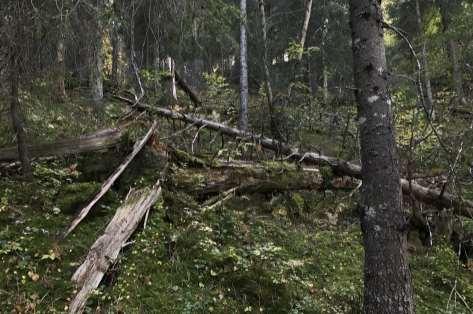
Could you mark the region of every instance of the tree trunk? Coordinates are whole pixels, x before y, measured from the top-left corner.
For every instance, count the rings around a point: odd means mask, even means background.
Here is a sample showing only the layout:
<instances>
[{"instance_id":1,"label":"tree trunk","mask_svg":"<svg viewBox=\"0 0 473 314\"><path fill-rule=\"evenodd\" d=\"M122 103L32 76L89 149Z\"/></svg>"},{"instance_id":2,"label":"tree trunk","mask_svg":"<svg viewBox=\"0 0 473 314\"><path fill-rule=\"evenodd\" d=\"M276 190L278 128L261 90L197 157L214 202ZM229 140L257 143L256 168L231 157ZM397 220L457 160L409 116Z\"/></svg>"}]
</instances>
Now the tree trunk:
<instances>
[{"instance_id":1,"label":"tree trunk","mask_svg":"<svg viewBox=\"0 0 473 314\"><path fill-rule=\"evenodd\" d=\"M101 130L92 134L75 138L61 140L51 143L39 143L32 145L27 145L28 156L31 158L36 158L56 156L65 156L75 154L79 154L87 152L99 151L108 149L115 147L123 141L126 135L126 129L115 128L117 129L109 129ZM10 162L20 160L17 147L9 147L7 148L0 149L0 162Z\"/></svg>"},{"instance_id":2,"label":"tree trunk","mask_svg":"<svg viewBox=\"0 0 473 314\"><path fill-rule=\"evenodd\" d=\"M416 18L418 29L419 35L421 39L421 43L422 47L421 52L422 74L422 82L424 86L423 95L420 95L423 97L425 109L430 118L434 115L434 106L432 90L430 77L430 73L428 63L428 56L425 37L424 32L424 28L423 24L422 17L419 0L415 0L416 10Z\"/></svg>"},{"instance_id":3,"label":"tree trunk","mask_svg":"<svg viewBox=\"0 0 473 314\"><path fill-rule=\"evenodd\" d=\"M363 185L361 193L361 205L362 209L361 220L365 251L364 274L364 302L363 307L365 313L414 313L414 303L407 252L406 219L402 210L402 193L400 181L399 162L397 155L390 96L388 91L387 70L382 25L383 21L381 1L371 0L351 0L350 5L355 81L360 127L362 174Z\"/></svg>"},{"instance_id":4,"label":"tree trunk","mask_svg":"<svg viewBox=\"0 0 473 314\"><path fill-rule=\"evenodd\" d=\"M322 32L321 45L321 63L322 85L323 89L322 91L324 104L328 104L329 99L328 84L327 58L326 55L327 55L326 50L326 40L328 32L328 23L329 21L327 15L327 9L328 8L324 7L324 19Z\"/></svg>"},{"instance_id":5,"label":"tree trunk","mask_svg":"<svg viewBox=\"0 0 473 314\"><path fill-rule=\"evenodd\" d=\"M452 34L447 34L450 29L452 20L451 15L451 11L455 9L456 11L458 5L456 1L452 1L450 5L441 4L440 10L443 26L443 32L448 36L447 43L447 48L449 57L451 61L452 75L453 86L456 94L456 104L463 104L465 101L463 87L463 77L461 68L459 58L458 44L455 38L452 38Z\"/></svg>"},{"instance_id":6,"label":"tree trunk","mask_svg":"<svg viewBox=\"0 0 473 314\"><path fill-rule=\"evenodd\" d=\"M123 203L118 209L102 235L97 239L90 249L86 258L73 275L72 280L75 283L77 290L73 299L70 304L68 313L74 314L83 312L86 306L87 301L93 290L97 288L109 267L113 265L116 261L120 252L127 241L138 227L143 218L146 214L158 200L161 194L161 186L159 180L154 186L131 191Z\"/></svg>"},{"instance_id":7,"label":"tree trunk","mask_svg":"<svg viewBox=\"0 0 473 314\"><path fill-rule=\"evenodd\" d=\"M248 128L248 108L249 96L248 75L247 52L247 35L246 31L247 23L247 7L246 0L240 0L241 19L240 26L240 63L241 67L240 74L240 105L239 124L239 128L245 132Z\"/></svg>"},{"instance_id":8,"label":"tree trunk","mask_svg":"<svg viewBox=\"0 0 473 314\"><path fill-rule=\"evenodd\" d=\"M113 87L118 87L119 85L120 80L119 75L119 68L120 60L121 48L122 48L120 35L116 29L112 29L110 34L111 38L112 52L112 65L110 79L111 82Z\"/></svg>"},{"instance_id":9,"label":"tree trunk","mask_svg":"<svg viewBox=\"0 0 473 314\"><path fill-rule=\"evenodd\" d=\"M93 34L93 39L92 46L90 51L89 64L89 83L91 96L93 101L95 105L100 105L103 99L103 92L102 63L102 41L101 30L97 29L95 34Z\"/></svg>"},{"instance_id":10,"label":"tree trunk","mask_svg":"<svg viewBox=\"0 0 473 314\"><path fill-rule=\"evenodd\" d=\"M267 30L268 30L266 17L265 4L265 0L260 0L259 3L261 17L264 52L263 58L263 62L265 78L265 85L267 97L268 107L270 122L270 126L271 132L273 137L277 136L278 134L274 110L273 105L273 94L271 81L271 77L269 68Z\"/></svg>"},{"instance_id":11,"label":"tree trunk","mask_svg":"<svg viewBox=\"0 0 473 314\"><path fill-rule=\"evenodd\" d=\"M18 55L12 48L10 59L10 97L11 95L10 104L10 109L12 122L14 131L16 135L18 155L22 165L22 172L25 177L31 177L32 171L30 159L28 153L24 120L21 113L19 98L19 64Z\"/></svg>"},{"instance_id":12,"label":"tree trunk","mask_svg":"<svg viewBox=\"0 0 473 314\"><path fill-rule=\"evenodd\" d=\"M313 0L306 0L305 15L300 40L300 50L301 48L298 58L299 63L302 59L305 46L306 38L307 38L308 28L311 16Z\"/></svg>"},{"instance_id":13,"label":"tree trunk","mask_svg":"<svg viewBox=\"0 0 473 314\"><path fill-rule=\"evenodd\" d=\"M56 71L55 75L56 89L56 97L59 102L66 102L67 96L65 85L65 77L66 73L65 64L65 51L64 34L62 30L59 30L58 39L56 45ZM63 27L65 26L60 26Z\"/></svg>"},{"instance_id":14,"label":"tree trunk","mask_svg":"<svg viewBox=\"0 0 473 314\"><path fill-rule=\"evenodd\" d=\"M462 73L459 61L459 57L458 44L456 40L450 38L448 41L448 49L452 64L452 72L454 88L456 93L457 101L459 104L463 104L465 101L463 87L463 82Z\"/></svg>"}]
</instances>

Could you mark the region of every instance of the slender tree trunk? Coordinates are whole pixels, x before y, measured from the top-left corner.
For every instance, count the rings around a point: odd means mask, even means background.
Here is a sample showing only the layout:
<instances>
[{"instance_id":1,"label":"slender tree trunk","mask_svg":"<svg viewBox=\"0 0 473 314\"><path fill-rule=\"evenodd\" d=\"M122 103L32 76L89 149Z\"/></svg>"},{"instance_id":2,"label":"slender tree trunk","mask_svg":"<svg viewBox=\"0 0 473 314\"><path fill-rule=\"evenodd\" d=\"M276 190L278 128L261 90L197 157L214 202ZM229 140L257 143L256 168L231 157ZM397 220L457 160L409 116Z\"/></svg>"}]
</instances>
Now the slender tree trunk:
<instances>
[{"instance_id":1,"label":"slender tree trunk","mask_svg":"<svg viewBox=\"0 0 473 314\"><path fill-rule=\"evenodd\" d=\"M89 64L89 83L91 96L93 101L96 105L100 105L103 99L103 86L102 69L103 65L102 60L102 41L101 30L97 29L97 33L93 35L93 40L91 49L90 53Z\"/></svg>"},{"instance_id":2,"label":"slender tree trunk","mask_svg":"<svg viewBox=\"0 0 473 314\"><path fill-rule=\"evenodd\" d=\"M239 124L239 128L245 132L248 128L248 108L249 96L248 75L247 52L247 34L246 30L247 24L247 8L246 0L240 0L241 19L240 28L240 63L241 67L240 72L240 107Z\"/></svg>"},{"instance_id":3,"label":"slender tree trunk","mask_svg":"<svg viewBox=\"0 0 473 314\"><path fill-rule=\"evenodd\" d=\"M56 97L59 102L66 102L67 96L65 85L65 76L66 72L65 63L65 52L64 33L60 29L58 39L56 45L56 71L55 75L56 89Z\"/></svg>"},{"instance_id":4,"label":"slender tree trunk","mask_svg":"<svg viewBox=\"0 0 473 314\"><path fill-rule=\"evenodd\" d=\"M460 65L459 58L458 44L456 40L450 38L448 41L448 49L452 64L452 72L454 87L456 93L457 101L460 105L465 102L463 87L463 80L462 73Z\"/></svg>"},{"instance_id":5,"label":"slender tree trunk","mask_svg":"<svg viewBox=\"0 0 473 314\"><path fill-rule=\"evenodd\" d=\"M451 61L452 75L453 85L456 95L456 104L461 104L465 103L464 93L463 86L463 77L459 59L458 42L453 38L451 34L447 34L448 37L447 42L447 48L449 57ZM445 6L440 9L442 20L444 33L447 33L449 31L451 24L451 18L449 10L453 8L449 6Z\"/></svg>"},{"instance_id":6,"label":"slender tree trunk","mask_svg":"<svg viewBox=\"0 0 473 314\"><path fill-rule=\"evenodd\" d=\"M170 80L168 80L168 88L167 92L169 93L169 101L168 105L172 105L176 104L178 100L177 97L176 77L175 62L172 58L168 56L166 59L166 68L170 75Z\"/></svg>"},{"instance_id":7,"label":"slender tree trunk","mask_svg":"<svg viewBox=\"0 0 473 314\"><path fill-rule=\"evenodd\" d=\"M17 54L13 51L12 51L10 63L10 94L11 98L10 103L10 108L11 116L14 132L16 133L16 137L18 150L18 155L22 165L22 172L25 177L31 177L32 173L30 159L28 154L26 136L24 120L22 116L20 108L19 95L19 61L17 58Z\"/></svg>"},{"instance_id":8,"label":"slender tree trunk","mask_svg":"<svg viewBox=\"0 0 473 314\"><path fill-rule=\"evenodd\" d=\"M269 68L268 51L268 47L267 30L268 30L266 17L265 4L265 0L260 0L259 3L261 17L263 40L264 50L263 61L265 77L265 85L267 97L268 107L270 117L270 126L271 132L273 137L278 135L276 121L274 114L273 101L273 94L271 81L271 77Z\"/></svg>"},{"instance_id":9,"label":"slender tree trunk","mask_svg":"<svg viewBox=\"0 0 473 314\"><path fill-rule=\"evenodd\" d=\"M313 0L306 0L305 3L306 4L305 9L305 15L300 40L300 46L301 50L298 57L298 59L299 63L302 59L306 41L310 19L311 18L312 6Z\"/></svg>"},{"instance_id":10,"label":"slender tree trunk","mask_svg":"<svg viewBox=\"0 0 473 314\"><path fill-rule=\"evenodd\" d=\"M117 87L118 87L120 79L119 78L119 66L120 60L121 44L120 35L119 35L117 30L113 28L110 35L111 36L112 54L112 64L110 80L111 80L112 86Z\"/></svg>"},{"instance_id":11,"label":"slender tree trunk","mask_svg":"<svg viewBox=\"0 0 473 314\"><path fill-rule=\"evenodd\" d=\"M414 313L414 305L407 251L407 242L405 228L407 222L402 209L402 194L399 169L399 161L397 155L390 96L388 91L387 70L383 37L381 0L350 0L350 7L355 80L360 129L362 173L363 186L361 196L361 220L365 251L364 274L364 313Z\"/></svg>"},{"instance_id":12,"label":"slender tree trunk","mask_svg":"<svg viewBox=\"0 0 473 314\"><path fill-rule=\"evenodd\" d=\"M431 84L429 67L428 64L428 56L425 37L424 34L424 28L423 24L422 17L419 0L415 0L416 9L417 25L422 47L421 51L422 73L422 79L424 87L423 94L422 96L424 100L425 109L429 116L432 117L434 113L434 104Z\"/></svg>"},{"instance_id":13,"label":"slender tree trunk","mask_svg":"<svg viewBox=\"0 0 473 314\"><path fill-rule=\"evenodd\" d=\"M322 46L321 50L322 76L323 98L325 104L328 104L329 99L328 84L328 76L326 52L326 39L328 31L328 18L325 18L324 21L322 33L322 39L321 46Z\"/></svg>"}]
</instances>

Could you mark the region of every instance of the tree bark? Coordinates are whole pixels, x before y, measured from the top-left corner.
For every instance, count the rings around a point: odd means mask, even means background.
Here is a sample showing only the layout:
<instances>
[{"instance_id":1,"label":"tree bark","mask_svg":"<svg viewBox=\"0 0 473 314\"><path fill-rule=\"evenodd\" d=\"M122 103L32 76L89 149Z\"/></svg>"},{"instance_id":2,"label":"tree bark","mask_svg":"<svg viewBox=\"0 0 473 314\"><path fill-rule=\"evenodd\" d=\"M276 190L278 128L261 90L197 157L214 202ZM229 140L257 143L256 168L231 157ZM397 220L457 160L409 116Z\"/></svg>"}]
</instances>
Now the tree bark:
<instances>
[{"instance_id":1,"label":"tree bark","mask_svg":"<svg viewBox=\"0 0 473 314\"><path fill-rule=\"evenodd\" d=\"M305 3L306 4L305 9L305 13L303 25L300 40L300 48L301 50L298 57L298 59L299 63L302 59L306 41L310 19L311 18L312 6L313 0L306 0Z\"/></svg>"},{"instance_id":2,"label":"tree bark","mask_svg":"<svg viewBox=\"0 0 473 314\"><path fill-rule=\"evenodd\" d=\"M61 28L59 31L56 47L56 71L55 75L56 91L56 97L59 102L65 102L67 99L67 95L65 85L65 74L66 76L65 57L66 51L65 49L64 34ZM60 27L64 27L62 24Z\"/></svg>"},{"instance_id":3,"label":"tree bark","mask_svg":"<svg viewBox=\"0 0 473 314\"><path fill-rule=\"evenodd\" d=\"M118 208L116 213L105 230L103 235L99 237L90 249L88 254L85 260L73 275L72 280L76 285L78 290L70 304L69 309L69 313L74 314L83 312L87 301L92 291L98 287L102 279L110 266L114 264L125 243L137 228L139 224L145 215L156 202L161 194L161 187L159 181L153 187L131 192L127 197L123 205Z\"/></svg>"},{"instance_id":4,"label":"tree bark","mask_svg":"<svg viewBox=\"0 0 473 314\"><path fill-rule=\"evenodd\" d=\"M35 158L55 156L63 156L103 150L115 147L120 143L121 143L126 133L124 129L116 129L107 129L99 131L89 135L76 138L61 140L51 143L28 145L27 144L26 149L30 158ZM0 162L12 162L20 159L17 147L9 147L7 148L0 149Z\"/></svg>"},{"instance_id":5,"label":"tree bark","mask_svg":"<svg viewBox=\"0 0 473 314\"><path fill-rule=\"evenodd\" d=\"M239 127L242 131L246 131L248 128L248 108L249 96L248 75L247 52L247 30L246 32L247 24L247 4L246 0L240 0L241 21L240 24L240 106L239 123Z\"/></svg>"},{"instance_id":6,"label":"tree bark","mask_svg":"<svg viewBox=\"0 0 473 314\"><path fill-rule=\"evenodd\" d=\"M434 114L434 104L432 90L428 60L428 56L425 37L424 32L424 28L423 24L422 17L419 0L415 0L416 12L416 20L418 28L419 35L421 39L421 43L422 47L421 52L422 76L423 85L424 85L423 95L425 110L431 118Z\"/></svg>"},{"instance_id":7,"label":"tree bark","mask_svg":"<svg viewBox=\"0 0 473 314\"><path fill-rule=\"evenodd\" d=\"M414 313L414 301L407 253L406 218L402 209L402 192L400 180L399 163L396 148L391 103L388 87L386 60L382 25L383 21L381 0L350 0L350 20L352 31L352 47L353 51L356 94L360 124L362 175L363 184L361 194L361 205L362 209L361 220L365 251L364 274L364 299L363 308L365 313Z\"/></svg>"},{"instance_id":8,"label":"tree bark","mask_svg":"<svg viewBox=\"0 0 473 314\"><path fill-rule=\"evenodd\" d=\"M273 137L277 137L279 133L278 133L273 105L273 93L271 81L271 76L269 68L268 51L268 46L267 31L268 29L266 17L265 2L264 0L260 0L259 5L261 17L262 30L263 40L263 47L264 51L263 58L263 62L265 78L265 86L267 98L268 107L270 122L270 126L271 132Z\"/></svg>"},{"instance_id":9,"label":"tree bark","mask_svg":"<svg viewBox=\"0 0 473 314\"><path fill-rule=\"evenodd\" d=\"M95 105L100 106L102 102L103 98L103 86L102 69L103 65L102 56L102 33L99 22L97 20L97 29L93 30L96 32L92 36L92 46L90 47L89 66L89 83L91 96L93 101Z\"/></svg>"},{"instance_id":10,"label":"tree bark","mask_svg":"<svg viewBox=\"0 0 473 314\"><path fill-rule=\"evenodd\" d=\"M32 171L31 164L28 152L24 120L20 109L19 92L19 66L18 53L11 47L10 64L10 104L10 111L14 132L16 133L17 147L18 155L22 165L22 172L25 177L32 177ZM21 40L19 37L17 40Z\"/></svg>"},{"instance_id":11,"label":"tree bark","mask_svg":"<svg viewBox=\"0 0 473 314\"><path fill-rule=\"evenodd\" d=\"M463 80L462 73L459 61L458 43L454 39L450 38L448 41L448 49L452 64L452 72L454 87L456 94L458 104L463 104L465 101L463 87Z\"/></svg>"},{"instance_id":12,"label":"tree bark","mask_svg":"<svg viewBox=\"0 0 473 314\"><path fill-rule=\"evenodd\" d=\"M323 23L322 37L321 41L321 56L322 76L323 98L324 104L328 104L329 99L328 84L327 58L326 55L326 41L328 30L328 19L326 16ZM326 7L324 10L327 11Z\"/></svg>"},{"instance_id":13,"label":"tree bark","mask_svg":"<svg viewBox=\"0 0 473 314\"><path fill-rule=\"evenodd\" d=\"M456 94L456 103L461 104L465 103L464 93L463 86L463 75L460 64L459 57L458 44L456 39L452 38L452 34L447 34L450 30L452 19L451 15L454 10L458 10L459 5L459 1L450 1L440 2L440 10L443 26L443 31L446 35L448 37L447 42L447 48L449 57L451 62L451 66L453 86Z\"/></svg>"},{"instance_id":14,"label":"tree bark","mask_svg":"<svg viewBox=\"0 0 473 314\"><path fill-rule=\"evenodd\" d=\"M113 86L118 88L120 80L119 75L119 71L120 57L122 45L120 36L117 30L116 30L114 26L113 28L110 35L111 39L112 51L112 66L110 76L110 80Z\"/></svg>"},{"instance_id":15,"label":"tree bark","mask_svg":"<svg viewBox=\"0 0 473 314\"><path fill-rule=\"evenodd\" d=\"M138 154L146 144L152 136L157 126L157 122L155 121L144 137L134 145L134 149L127 157L124 161L115 171L103 184L100 191L88 205L82 209L77 216L73 221L70 226L65 233L64 237L71 233L86 216L92 208L106 193L110 189L114 183Z\"/></svg>"}]
</instances>

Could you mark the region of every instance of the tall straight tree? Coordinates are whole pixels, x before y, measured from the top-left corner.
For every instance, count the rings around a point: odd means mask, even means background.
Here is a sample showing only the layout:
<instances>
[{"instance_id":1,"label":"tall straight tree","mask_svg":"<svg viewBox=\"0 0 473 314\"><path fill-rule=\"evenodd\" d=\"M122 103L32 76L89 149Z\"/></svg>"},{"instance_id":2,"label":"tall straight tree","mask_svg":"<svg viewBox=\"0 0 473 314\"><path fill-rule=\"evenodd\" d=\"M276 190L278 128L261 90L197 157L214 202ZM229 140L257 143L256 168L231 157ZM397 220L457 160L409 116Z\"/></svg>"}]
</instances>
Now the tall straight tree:
<instances>
[{"instance_id":1,"label":"tall straight tree","mask_svg":"<svg viewBox=\"0 0 473 314\"><path fill-rule=\"evenodd\" d=\"M240 60L241 64L240 71L240 107L239 124L239 128L245 132L248 128L248 102L249 98L248 75L247 52L247 9L247 5L246 0L241 0L240 3L241 18L240 27Z\"/></svg>"},{"instance_id":2,"label":"tall straight tree","mask_svg":"<svg viewBox=\"0 0 473 314\"><path fill-rule=\"evenodd\" d=\"M5 21L11 22L7 24L7 31L4 35L8 49L8 68L10 88L10 111L13 128L16 135L18 155L22 165L22 172L25 177L31 177L32 173L32 169L27 147L27 137L25 127L24 119L20 105L19 93L20 89L21 75L25 76L26 72L25 69L29 67L27 63L28 58L27 53L28 41L24 39L27 38L27 34L28 26L31 26L31 19L29 15L24 12L28 12L29 8L26 2L18 1L12 1L4 5L9 9L7 17Z\"/></svg>"},{"instance_id":3,"label":"tall straight tree","mask_svg":"<svg viewBox=\"0 0 473 314\"><path fill-rule=\"evenodd\" d=\"M388 76L383 35L383 16L380 0L350 0L350 20L352 31L352 46L354 61L354 73L360 128L362 174L363 186L361 196L361 220L365 251L364 274L364 313L414 313L414 303L411 285L411 277L408 262L406 231L405 233L406 219L402 210L402 198L400 182L399 163L396 148L391 102L388 87Z\"/></svg>"},{"instance_id":4,"label":"tall straight tree","mask_svg":"<svg viewBox=\"0 0 473 314\"><path fill-rule=\"evenodd\" d=\"M419 0L415 0L416 14L416 22L417 24L419 37L421 38L421 44L422 46L421 51L422 73L422 82L424 86L423 95L421 95L424 99L424 103L425 109L429 117L433 115L434 106L433 102L433 98L429 67L428 60L427 45L424 33L424 27L422 19L422 15Z\"/></svg>"}]
</instances>

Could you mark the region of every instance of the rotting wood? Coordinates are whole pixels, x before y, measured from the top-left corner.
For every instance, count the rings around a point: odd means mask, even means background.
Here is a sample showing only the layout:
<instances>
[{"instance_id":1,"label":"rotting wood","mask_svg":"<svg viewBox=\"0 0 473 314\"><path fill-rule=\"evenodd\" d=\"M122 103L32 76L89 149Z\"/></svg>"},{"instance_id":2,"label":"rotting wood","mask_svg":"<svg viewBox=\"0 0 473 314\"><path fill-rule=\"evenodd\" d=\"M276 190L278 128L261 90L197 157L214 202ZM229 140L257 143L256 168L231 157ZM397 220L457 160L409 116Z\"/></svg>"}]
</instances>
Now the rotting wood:
<instances>
[{"instance_id":1,"label":"rotting wood","mask_svg":"<svg viewBox=\"0 0 473 314\"><path fill-rule=\"evenodd\" d=\"M146 188L129 193L123 205L118 208L116 213L105 230L103 235L99 237L90 249L86 259L73 275L72 280L76 285L78 291L75 295L69 307L69 314L82 313L85 307L88 298L93 290L97 288L109 267L114 264L117 259L121 249L129 238L137 228L144 216L157 201L161 193L161 186L159 180L152 188Z\"/></svg>"},{"instance_id":2,"label":"rotting wood","mask_svg":"<svg viewBox=\"0 0 473 314\"><path fill-rule=\"evenodd\" d=\"M175 73L175 78L178 86L186 93L193 103L197 106L201 106L202 102L199 96L198 95L187 83L180 75L176 70Z\"/></svg>"},{"instance_id":3,"label":"rotting wood","mask_svg":"<svg viewBox=\"0 0 473 314\"><path fill-rule=\"evenodd\" d=\"M120 176L127 167L142 149L151 137L156 129L157 123L155 120L151 127L143 138L139 142L135 143L133 151L130 153L124 161L115 171L103 184L100 191L89 204L80 211L78 215L73 221L70 226L65 233L64 236L65 237L73 231L77 226L86 216L92 208L106 193L110 189L114 183Z\"/></svg>"},{"instance_id":4,"label":"rotting wood","mask_svg":"<svg viewBox=\"0 0 473 314\"><path fill-rule=\"evenodd\" d=\"M347 175L359 179L361 178L361 166L347 161L313 152L307 153L302 153L297 149L286 144L270 138L236 129L217 122L159 107L155 107L140 103L136 106L141 110L145 110L158 115L172 119L179 120L193 124L197 127L201 127L205 125L206 128L214 130L231 137L238 137L258 143L263 147L267 149L272 150L279 154L287 155L289 160L314 164L324 164L330 166L336 175ZM413 181L409 181L405 179L401 179L402 190L404 194L410 195L418 200L432 205L440 209L447 208L453 208L455 214L469 218L473 218L473 201L463 199L463 198L450 193L425 187Z\"/></svg>"},{"instance_id":5,"label":"rotting wood","mask_svg":"<svg viewBox=\"0 0 473 314\"><path fill-rule=\"evenodd\" d=\"M82 153L102 150L114 147L122 141L126 133L126 129L118 128L107 129L96 132L92 134L76 138L60 140L53 143L35 144L31 144L27 146L30 158L36 158L54 156L61 156ZM0 162L13 162L19 159L17 146L0 149Z\"/></svg>"}]
</instances>

